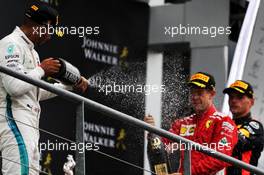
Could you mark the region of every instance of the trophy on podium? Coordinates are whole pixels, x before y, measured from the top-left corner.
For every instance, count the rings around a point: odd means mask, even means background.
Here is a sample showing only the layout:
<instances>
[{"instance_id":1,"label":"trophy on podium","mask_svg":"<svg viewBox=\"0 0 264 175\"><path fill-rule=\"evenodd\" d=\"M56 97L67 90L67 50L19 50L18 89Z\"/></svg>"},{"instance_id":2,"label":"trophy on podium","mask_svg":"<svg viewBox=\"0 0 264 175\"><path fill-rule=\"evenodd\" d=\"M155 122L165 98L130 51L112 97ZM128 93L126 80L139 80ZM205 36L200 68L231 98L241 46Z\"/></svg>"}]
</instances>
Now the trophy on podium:
<instances>
[{"instance_id":1,"label":"trophy on podium","mask_svg":"<svg viewBox=\"0 0 264 175\"><path fill-rule=\"evenodd\" d=\"M180 150L176 150L170 151L171 150L166 150L164 145L159 136L156 135L152 133L149 133L148 136L148 144L147 149L148 157L150 165L152 172L154 172L158 175L167 175L171 173L175 174L173 175L180 174L182 173L175 173L179 171L180 167Z\"/></svg>"},{"instance_id":2,"label":"trophy on podium","mask_svg":"<svg viewBox=\"0 0 264 175\"><path fill-rule=\"evenodd\" d=\"M149 133L148 138L148 142L147 151L150 164L151 168L151 170L157 174L158 175L167 175L168 173L167 160L167 156L164 145L160 139L160 137L152 133Z\"/></svg>"}]
</instances>

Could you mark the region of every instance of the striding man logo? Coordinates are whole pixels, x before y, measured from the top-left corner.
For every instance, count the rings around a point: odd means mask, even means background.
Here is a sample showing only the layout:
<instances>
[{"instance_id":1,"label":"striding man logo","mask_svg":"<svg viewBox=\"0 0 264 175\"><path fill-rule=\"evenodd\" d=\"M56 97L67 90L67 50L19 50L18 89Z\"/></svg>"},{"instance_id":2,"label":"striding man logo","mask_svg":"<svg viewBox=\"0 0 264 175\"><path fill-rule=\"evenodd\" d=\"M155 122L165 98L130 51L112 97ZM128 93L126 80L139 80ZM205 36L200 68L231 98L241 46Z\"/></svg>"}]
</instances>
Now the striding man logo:
<instances>
[{"instance_id":1,"label":"striding man logo","mask_svg":"<svg viewBox=\"0 0 264 175\"><path fill-rule=\"evenodd\" d=\"M117 149L126 150L126 147L124 141L125 143L126 134L125 129L122 128L119 132L118 135L117 139L116 146Z\"/></svg>"}]
</instances>

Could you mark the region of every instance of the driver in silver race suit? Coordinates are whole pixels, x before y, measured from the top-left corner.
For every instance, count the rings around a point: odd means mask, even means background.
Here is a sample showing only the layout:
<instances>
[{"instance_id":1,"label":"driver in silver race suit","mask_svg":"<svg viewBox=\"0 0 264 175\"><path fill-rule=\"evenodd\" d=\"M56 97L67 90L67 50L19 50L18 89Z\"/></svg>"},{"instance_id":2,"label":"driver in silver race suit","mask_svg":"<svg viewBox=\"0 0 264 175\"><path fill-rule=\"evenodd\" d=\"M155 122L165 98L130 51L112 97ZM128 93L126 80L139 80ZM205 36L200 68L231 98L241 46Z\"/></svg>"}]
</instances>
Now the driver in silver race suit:
<instances>
[{"instance_id":1,"label":"driver in silver race suit","mask_svg":"<svg viewBox=\"0 0 264 175\"><path fill-rule=\"evenodd\" d=\"M2 73L0 73L0 150L2 153L2 171L3 175L34 175L39 174L39 152L38 148L39 134L38 130L39 126L40 108L39 101L54 97L55 95L49 92L28 83ZM58 21L58 13L51 7L44 3L36 2L32 2L27 11L24 22L21 27L16 27L12 33L1 40L0 41L0 65L5 66L17 72L22 73L34 79L40 79L58 72L60 67L60 63L57 59L50 58L44 59L40 64L39 56L33 47L36 45L41 45L51 38L48 33L42 36L33 33L35 27L45 27L48 25L55 25ZM87 88L88 84L86 79L82 77L79 83L73 86L74 89L84 92ZM63 84L56 84L55 86L66 88Z\"/></svg>"}]
</instances>

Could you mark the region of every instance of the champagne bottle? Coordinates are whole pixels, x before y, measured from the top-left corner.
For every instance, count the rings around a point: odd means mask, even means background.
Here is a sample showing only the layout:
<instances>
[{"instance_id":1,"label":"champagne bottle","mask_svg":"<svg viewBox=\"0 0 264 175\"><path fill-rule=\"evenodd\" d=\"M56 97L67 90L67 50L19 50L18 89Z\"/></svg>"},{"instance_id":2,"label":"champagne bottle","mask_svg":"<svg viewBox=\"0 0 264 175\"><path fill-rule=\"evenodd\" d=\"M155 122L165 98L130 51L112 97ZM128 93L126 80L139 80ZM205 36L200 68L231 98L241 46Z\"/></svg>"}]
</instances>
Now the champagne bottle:
<instances>
[{"instance_id":1,"label":"champagne bottle","mask_svg":"<svg viewBox=\"0 0 264 175\"><path fill-rule=\"evenodd\" d=\"M167 153L166 153L164 145L161 140L160 137L152 133L149 133L148 135L148 139L147 152L150 165L152 172L154 172L158 175L166 175L168 174L167 159Z\"/></svg>"},{"instance_id":2,"label":"champagne bottle","mask_svg":"<svg viewBox=\"0 0 264 175\"><path fill-rule=\"evenodd\" d=\"M74 85L81 81L81 75L79 69L72 65L72 64L61 58L57 58L60 62L61 66L59 72L56 73L51 76L51 77L56 79L62 82L67 85Z\"/></svg>"}]
</instances>

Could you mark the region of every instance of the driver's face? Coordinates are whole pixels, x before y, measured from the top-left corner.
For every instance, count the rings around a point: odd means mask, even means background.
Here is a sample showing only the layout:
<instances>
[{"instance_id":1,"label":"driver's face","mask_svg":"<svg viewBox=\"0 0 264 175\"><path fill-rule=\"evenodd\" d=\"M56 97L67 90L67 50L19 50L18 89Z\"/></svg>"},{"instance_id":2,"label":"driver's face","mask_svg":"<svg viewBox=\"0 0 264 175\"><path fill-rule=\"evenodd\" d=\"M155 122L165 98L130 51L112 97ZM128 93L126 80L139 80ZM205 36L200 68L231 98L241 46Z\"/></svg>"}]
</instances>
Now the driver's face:
<instances>
[{"instance_id":1,"label":"driver's face","mask_svg":"<svg viewBox=\"0 0 264 175\"><path fill-rule=\"evenodd\" d=\"M210 90L201 88L192 87L190 93L190 98L193 109L197 112L203 112L207 110L210 106L212 102L213 98L215 94L215 92L214 90Z\"/></svg>"}]
</instances>

